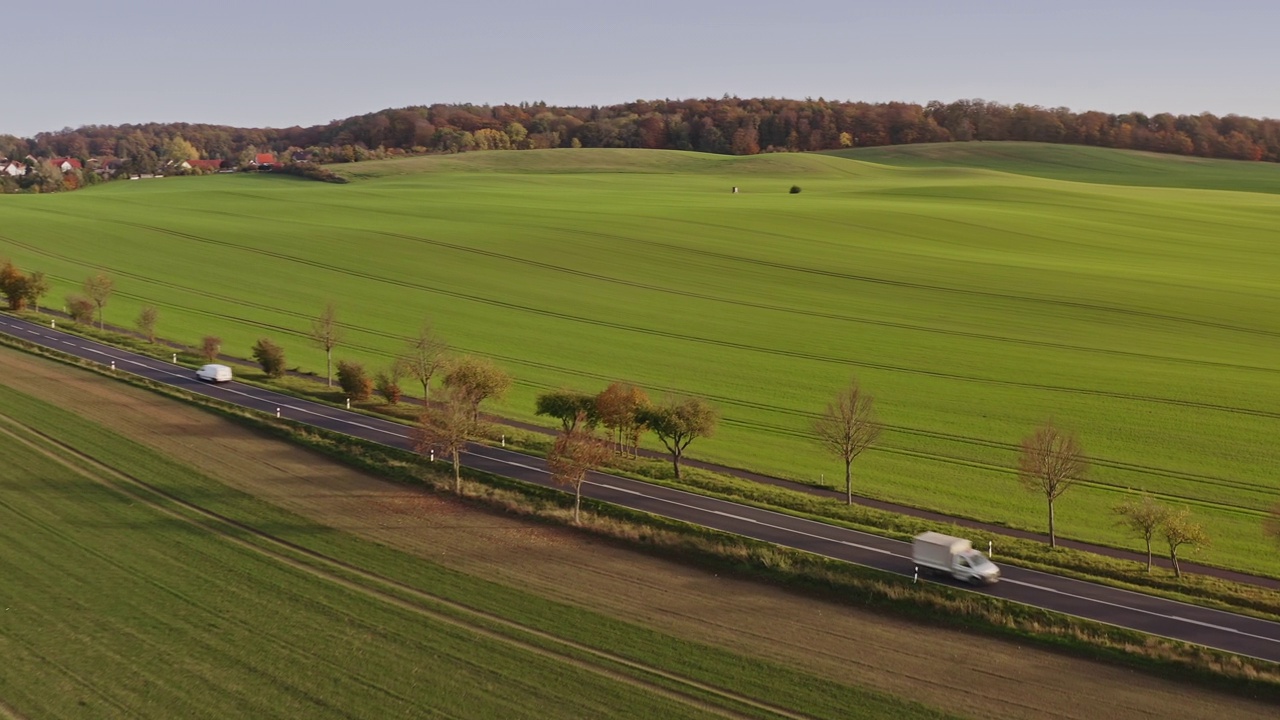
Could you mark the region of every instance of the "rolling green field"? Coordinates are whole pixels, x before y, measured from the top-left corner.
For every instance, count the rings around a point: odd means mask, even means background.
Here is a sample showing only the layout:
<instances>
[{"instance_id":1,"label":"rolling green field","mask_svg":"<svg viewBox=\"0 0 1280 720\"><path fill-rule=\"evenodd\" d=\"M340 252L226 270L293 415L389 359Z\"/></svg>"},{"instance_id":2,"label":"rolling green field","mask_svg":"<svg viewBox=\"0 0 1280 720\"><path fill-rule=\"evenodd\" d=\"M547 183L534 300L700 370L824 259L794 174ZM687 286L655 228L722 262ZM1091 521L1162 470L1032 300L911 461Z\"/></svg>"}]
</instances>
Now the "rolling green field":
<instances>
[{"instance_id":1,"label":"rolling green field","mask_svg":"<svg viewBox=\"0 0 1280 720\"><path fill-rule=\"evenodd\" d=\"M0 649L7 670L0 674L0 716L76 718L151 717L158 718L553 717L754 718L790 717L771 708L790 708L809 717L945 717L917 704L832 682L794 669L698 644L469 576L321 526L252 498L73 414L0 385L0 460L6 468L0 500Z\"/></svg>"},{"instance_id":2,"label":"rolling green field","mask_svg":"<svg viewBox=\"0 0 1280 720\"><path fill-rule=\"evenodd\" d=\"M1108 508L1137 488L1189 506L1210 526L1215 544L1192 559L1280 574L1280 559L1262 550L1260 519L1280 488L1275 473L1280 415L1280 255L1276 248L1280 198L1266 193L1148 187L1157 158L1077 148L1083 170L1071 182L954 166L901 168L822 155L709 156L677 152L607 150L483 153L358 164L345 168L356 180L342 187L278 177L226 176L121 182L65 195L0 197L0 255L53 276L55 304L97 268L114 275L119 290L106 309L107 321L128 326L143 303L161 308L160 334L195 344L205 334L221 335L226 350L244 355L259 336L283 342L294 365L323 371L323 356L303 338L310 320L329 299L337 303L349 337L336 354L384 366L426 315L459 351L490 355L517 377L517 386L497 410L530 420L535 394L559 386L596 392L613 379L639 383L659 398L667 392L705 395L721 408L724 420L716 438L690 446L696 456L806 480L838 478L841 468L810 443L806 429L832 393L854 376L874 395L888 432L854 467L857 492L1029 529L1045 527L1043 501L1019 488L1012 473L1019 439L1047 417L1079 433L1095 464L1088 483L1059 501L1058 528L1063 536L1137 546L1114 525ZM1220 162L1214 183L1258 190L1280 167ZM1169 157L1163 173L1190 178L1187 159Z\"/></svg>"}]
</instances>

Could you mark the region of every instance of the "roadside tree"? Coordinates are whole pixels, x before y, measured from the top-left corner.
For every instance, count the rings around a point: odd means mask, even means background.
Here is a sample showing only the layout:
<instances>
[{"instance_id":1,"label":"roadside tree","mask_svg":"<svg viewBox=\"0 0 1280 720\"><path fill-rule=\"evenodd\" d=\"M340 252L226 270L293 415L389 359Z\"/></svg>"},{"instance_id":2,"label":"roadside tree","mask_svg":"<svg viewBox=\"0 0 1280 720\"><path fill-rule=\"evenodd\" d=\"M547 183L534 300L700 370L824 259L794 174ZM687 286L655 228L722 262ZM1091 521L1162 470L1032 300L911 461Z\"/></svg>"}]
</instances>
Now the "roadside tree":
<instances>
[{"instance_id":1,"label":"roadside tree","mask_svg":"<svg viewBox=\"0 0 1280 720\"><path fill-rule=\"evenodd\" d=\"M260 338L252 348L252 356L261 366L265 374L271 378L281 378L286 372L286 360L283 348L268 338Z\"/></svg>"},{"instance_id":2,"label":"roadside tree","mask_svg":"<svg viewBox=\"0 0 1280 720\"><path fill-rule=\"evenodd\" d=\"M32 306L34 311L39 312L41 300L50 292L51 288L50 284L44 272L36 271L27 276L27 285L25 294L25 298Z\"/></svg>"},{"instance_id":3,"label":"roadside tree","mask_svg":"<svg viewBox=\"0 0 1280 720\"><path fill-rule=\"evenodd\" d=\"M470 405L475 418L479 420L479 407L484 400L500 398L510 386L512 378L504 371L486 359L470 356L463 356L455 361L446 371L443 384L449 388L458 390Z\"/></svg>"},{"instance_id":4,"label":"roadside tree","mask_svg":"<svg viewBox=\"0 0 1280 720\"><path fill-rule=\"evenodd\" d=\"M600 423L610 430L615 441L618 452L625 453L629 444L633 455L637 452L640 437L647 428L642 418L643 414L651 405L648 395L640 388L615 381L598 394L595 399L595 411Z\"/></svg>"},{"instance_id":5,"label":"roadside tree","mask_svg":"<svg viewBox=\"0 0 1280 720\"><path fill-rule=\"evenodd\" d=\"M598 421L596 410L595 396L576 391L562 389L543 393L537 397L535 413L540 416L549 416L561 421L564 432L568 433L574 430L580 421L594 427Z\"/></svg>"},{"instance_id":6,"label":"roadside tree","mask_svg":"<svg viewBox=\"0 0 1280 720\"><path fill-rule=\"evenodd\" d=\"M1170 511L1162 524L1162 534L1169 548L1169 557L1174 568L1176 577L1182 578L1178 557L1178 551L1183 545L1196 546L1204 546L1209 544L1209 537L1200 524L1191 521L1191 515L1188 509L1184 508L1175 512Z\"/></svg>"},{"instance_id":7,"label":"roadside tree","mask_svg":"<svg viewBox=\"0 0 1280 720\"><path fill-rule=\"evenodd\" d=\"M580 412L575 420L557 439L552 449L547 456L547 464L553 481L561 485L572 487L575 494L573 521L575 525L580 523L581 491L589 472L601 466L613 456L613 451L605 441L597 437L589 426L590 421L585 412Z\"/></svg>"},{"instance_id":8,"label":"roadside tree","mask_svg":"<svg viewBox=\"0 0 1280 720\"><path fill-rule=\"evenodd\" d=\"M335 305L330 301L325 307L321 314L313 320L311 326L310 337L315 345L326 352L326 385L332 387L332 351L342 340L344 334L342 328L338 325Z\"/></svg>"},{"instance_id":9,"label":"roadside tree","mask_svg":"<svg viewBox=\"0 0 1280 720\"><path fill-rule=\"evenodd\" d=\"M156 335L156 327L158 323L159 315L158 310L153 306L148 305L142 308L135 322L136 327L149 343L154 343Z\"/></svg>"},{"instance_id":10,"label":"roadside tree","mask_svg":"<svg viewBox=\"0 0 1280 720\"><path fill-rule=\"evenodd\" d=\"M100 272L86 279L83 287L85 294L93 303L96 308L99 330L104 329L103 310L114 290L114 281L110 276Z\"/></svg>"},{"instance_id":11,"label":"roadside tree","mask_svg":"<svg viewBox=\"0 0 1280 720\"><path fill-rule=\"evenodd\" d=\"M392 361L388 368L377 373L375 380L375 388L378 394L382 396L389 405L397 405L402 395L401 381L406 373L406 367L403 358Z\"/></svg>"},{"instance_id":12,"label":"roadside tree","mask_svg":"<svg viewBox=\"0 0 1280 720\"><path fill-rule=\"evenodd\" d=\"M691 442L700 437L710 437L714 434L718 420L718 414L714 407L701 398L689 397L681 399L670 398L661 405L645 409L638 413L640 421L655 433L671 455L676 479L682 478L681 460L686 449Z\"/></svg>"},{"instance_id":13,"label":"roadside tree","mask_svg":"<svg viewBox=\"0 0 1280 720\"><path fill-rule=\"evenodd\" d=\"M211 363L218 359L222 341L220 337L214 336L204 336L202 340L199 350L200 355L206 362Z\"/></svg>"},{"instance_id":14,"label":"roadside tree","mask_svg":"<svg viewBox=\"0 0 1280 720\"><path fill-rule=\"evenodd\" d=\"M28 296L29 278L23 273L10 261L5 261L0 268L0 293L4 293L10 310L19 311L24 309Z\"/></svg>"},{"instance_id":15,"label":"roadside tree","mask_svg":"<svg viewBox=\"0 0 1280 720\"><path fill-rule=\"evenodd\" d=\"M422 384L424 400L428 396L430 382L434 375L445 366L448 350L448 344L435 333L429 322L424 322L417 335L409 341L407 351L402 359L407 376L412 377Z\"/></svg>"},{"instance_id":16,"label":"roadside tree","mask_svg":"<svg viewBox=\"0 0 1280 720\"><path fill-rule=\"evenodd\" d=\"M92 324L94 317L95 306L93 301L85 296L72 294L67 296L66 301L67 311L72 320L79 324Z\"/></svg>"},{"instance_id":17,"label":"roadside tree","mask_svg":"<svg viewBox=\"0 0 1280 720\"><path fill-rule=\"evenodd\" d=\"M855 379L848 387L840 391L827 406L825 412L813 423L813 433L818 443L831 454L842 460L844 464L846 487L846 503L852 506L852 483L851 464L863 451L877 440L883 428L875 419L872 395L862 391Z\"/></svg>"},{"instance_id":18,"label":"roadside tree","mask_svg":"<svg viewBox=\"0 0 1280 720\"><path fill-rule=\"evenodd\" d=\"M363 365L358 362L343 360L338 363L337 375L340 388L354 401L364 401L369 399L373 390L373 381L369 378Z\"/></svg>"},{"instance_id":19,"label":"roadside tree","mask_svg":"<svg viewBox=\"0 0 1280 720\"><path fill-rule=\"evenodd\" d=\"M482 433L484 425L476 419L470 400L460 387L435 388L426 402L411 436L415 450L420 454L439 453L450 458L454 473L454 493L461 494L460 463L460 454L465 450L468 440Z\"/></svg>"},{"instance_id":20,"label":"roadside tree","mask_svg":"<svg viewBox=\"0 0 1280 720\"><path fill-rule=\"evenodd\" d=\"M1022 440L1017 476L1022 485L1028 490L1044 495L1048 504L1050 547L1056 547L1056 536L1054 504L1057 499L1085 475L1088 465L1079 441L1074 434L1062 431L1051 422L1047 422Z\"/></svg>"},{"instance_id":21,"label":"roadside tree","mask_svg":"<svg viewBox=\"0 0 1280 720\"><path fill-rule=\"evenodd\" d=\"M1146 573L1151 574L1153 564L1152 541L1169 516L1169 509L1144 493L1140 498L1127 500L1115 506L1114 511L1119 517L1119 523L1137 533L1146 542L1147 562Z\"/></svg>"}]
</instances>

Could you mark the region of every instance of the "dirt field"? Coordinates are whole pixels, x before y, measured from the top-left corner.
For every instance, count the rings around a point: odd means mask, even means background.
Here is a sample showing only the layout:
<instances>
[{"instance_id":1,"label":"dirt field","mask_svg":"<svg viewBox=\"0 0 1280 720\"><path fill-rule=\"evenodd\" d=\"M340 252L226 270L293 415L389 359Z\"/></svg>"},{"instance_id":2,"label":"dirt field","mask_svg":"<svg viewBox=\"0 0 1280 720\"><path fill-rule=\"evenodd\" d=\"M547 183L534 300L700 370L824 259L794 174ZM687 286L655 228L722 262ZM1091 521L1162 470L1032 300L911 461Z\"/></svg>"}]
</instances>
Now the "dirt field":
<instances>
[{"instance_id":1,"label":"dirt field","mask_svg":"<svg viewBox=\"0 0 1280 720\"><path fill-rule=\"evenodd\" d=\"M212 477L320 522L414 553L459 570L620 617L636 619L667 632L799 667L837 680L878 689L955 713L986 718L1255 718L1275 715L1275 707L1011 643L913 624L786 593L779 589L725 578L584 539L575 535L461 507L444 499L362 474L282 441L266 438L202 411L113 381L0 347L0 382L79 413L203 470ZM966 668L958 677L952 667Z\"/></svg>"}]
</instances>

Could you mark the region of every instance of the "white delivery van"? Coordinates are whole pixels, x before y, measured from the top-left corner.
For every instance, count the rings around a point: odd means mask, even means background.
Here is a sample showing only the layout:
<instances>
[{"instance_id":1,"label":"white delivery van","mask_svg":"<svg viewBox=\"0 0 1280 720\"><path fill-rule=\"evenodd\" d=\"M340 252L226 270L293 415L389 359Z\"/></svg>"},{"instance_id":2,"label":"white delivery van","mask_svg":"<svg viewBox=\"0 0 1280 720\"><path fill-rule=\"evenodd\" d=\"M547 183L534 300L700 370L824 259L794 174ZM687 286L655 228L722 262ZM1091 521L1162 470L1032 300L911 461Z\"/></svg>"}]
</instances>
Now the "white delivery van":
<instances>
[{"instance_id":1,"label":"white delivery van","mask_svg":"<svg viewBox=\"0 0 1280 720\"><path fill-rule=\"evenodd\" d=\"M219 364L207 364L198 369L196 373L197 378L204 381L217 383L231 381L233 376L231 368L227 366Z\"/></svg>"},{"instance_id":2,"label":"white delivery van","mask_svg":"<svg viewBox=\"0 0 1280 720\"><path fill-rule=\"evenodd\" d=\"M969 540L933 532L926 532L914 537L912 558L918 567L937 573L946 574L958 580L975 584L989 584L997 582L1000 576L1000 569L981 553L973 549Z\"/></svg>"}]
</instances>

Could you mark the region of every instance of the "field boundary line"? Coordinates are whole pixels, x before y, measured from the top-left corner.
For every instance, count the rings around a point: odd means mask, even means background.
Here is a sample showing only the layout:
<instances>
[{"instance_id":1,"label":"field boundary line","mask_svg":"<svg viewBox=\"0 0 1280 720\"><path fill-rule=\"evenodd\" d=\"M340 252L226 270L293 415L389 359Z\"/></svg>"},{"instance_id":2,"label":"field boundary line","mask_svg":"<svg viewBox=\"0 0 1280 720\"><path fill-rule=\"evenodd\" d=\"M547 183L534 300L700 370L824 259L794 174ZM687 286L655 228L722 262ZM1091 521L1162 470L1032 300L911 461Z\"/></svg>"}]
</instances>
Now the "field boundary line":
<instances>
[{"instance_id":1,"label":"field boundary line","mask_svg":"<svg viewBox=\"0 0 1280 720\"><path fill-rule=\"evenodd\" d=\"M41 448L10 430L14 425L102 472L160 497L208 520L230 526L314 561L329 565L364 579L448 608L456 612L527 634L615 664L767 713L793 720L808 720L811 716L781 708L592 647L482 611L477 610L303 547L182 499L106 464L0 411L0 423L11 428L0 427L0 433L12 438L87 479L141 502L159 512L207 531L223 539L298 570L397 607L532 653L581 668L613 680L652 691L670 699L729 718L747 719L751 717L677 690L519 639L416 603L260 546L188 516L76 465L48 448Z\"/></svg>"}]
</instances>

